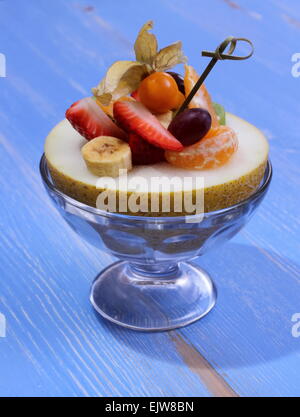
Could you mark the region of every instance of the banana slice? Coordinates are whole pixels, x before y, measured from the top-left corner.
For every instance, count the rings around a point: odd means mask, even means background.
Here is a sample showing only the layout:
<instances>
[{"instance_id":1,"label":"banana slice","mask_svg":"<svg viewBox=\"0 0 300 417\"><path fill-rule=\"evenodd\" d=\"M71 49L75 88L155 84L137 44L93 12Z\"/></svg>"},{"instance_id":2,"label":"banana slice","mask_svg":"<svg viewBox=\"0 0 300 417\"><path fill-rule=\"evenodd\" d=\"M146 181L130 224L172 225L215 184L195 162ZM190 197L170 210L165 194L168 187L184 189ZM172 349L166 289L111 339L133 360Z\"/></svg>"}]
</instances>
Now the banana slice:
<instances>
[{"instance_id":1,"label":"banana slice","mask_svg":"<svg viewBox=\"0 0 300 417\"><path fill-rule=\"evenodd\" d=\"M127 169L128 171L132 169L132 164L131 149L127 143L117 138L108 136L100 136L90 141L82 147L81 152L89 171L95 175L101 177L115 177L119 176L119 169Z\"/></svg>"}]
</instances>

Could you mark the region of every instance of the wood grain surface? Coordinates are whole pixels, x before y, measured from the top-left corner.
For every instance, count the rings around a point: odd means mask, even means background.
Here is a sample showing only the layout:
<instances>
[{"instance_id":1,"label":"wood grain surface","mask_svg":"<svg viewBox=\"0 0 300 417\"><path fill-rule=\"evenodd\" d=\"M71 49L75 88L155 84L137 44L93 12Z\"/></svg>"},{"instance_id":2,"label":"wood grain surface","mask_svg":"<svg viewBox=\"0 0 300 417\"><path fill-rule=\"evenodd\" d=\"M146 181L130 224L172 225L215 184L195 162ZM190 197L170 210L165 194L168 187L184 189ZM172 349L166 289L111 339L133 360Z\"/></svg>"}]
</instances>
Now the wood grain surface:
<instances>
[{"instance_id":1,"label":"wood grain surface","mask_svg":"<svg viewBox=\"0 0 300 417\"><path fill-rule=\"evenodd\" d=\"M300 396L300 339L292 336L292 315L300 311L299 223L300 151L299 129L300 111L300 79L292 76L292 55L300 51L300 4L298 0L234 0L162 0L128 1L72 0L1 0L0 5L0 53L6 57L6 77L0 78L0 223L0 312L6 317L6 337L0 337L0 396ZM180 39L191 64L200 71L208 61L200 55L201 49L212 50L228 35L249 37L255 45L255 56L247 62L220 62L206 82L213 97L230 111L252 122L264 131L270 141L274 178L270 192L251 222L238 236L217 251L209 253L197 262L211 273L219 290L217 307L204 319L180 331L149 334L132 332L104 322L93 311L88 299L89 289L94 276L113 259L107 254L99 252L84 242L64 223L43 190L38 170L38 165L47 133L64 115L65 109L74 101L88 94L114 60L133 58L133 43L139 27L150 18L155 21L155 31L162 46Z\"/></svg>"}]
</instances>

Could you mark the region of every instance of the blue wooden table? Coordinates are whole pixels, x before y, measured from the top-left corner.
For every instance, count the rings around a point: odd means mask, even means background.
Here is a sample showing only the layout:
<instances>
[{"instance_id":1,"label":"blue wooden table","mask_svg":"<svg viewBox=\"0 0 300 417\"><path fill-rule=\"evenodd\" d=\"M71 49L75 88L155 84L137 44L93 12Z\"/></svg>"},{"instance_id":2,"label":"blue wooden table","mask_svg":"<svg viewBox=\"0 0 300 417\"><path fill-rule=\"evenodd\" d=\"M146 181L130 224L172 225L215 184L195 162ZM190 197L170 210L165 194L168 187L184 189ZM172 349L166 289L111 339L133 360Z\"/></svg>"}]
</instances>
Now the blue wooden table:
<instances>
[{"instance_id":1,"label":"blue wooden table","mask_svg":"<svg viewBox=\"0 0 300 417\"><path fill-rule=\"evenodd\" d=\"M6 337L0 337L0 396L287 396L300 395L300 345L295 314L300 312L299 207L300 144L299 135L300 105L300 81L295 67L292 76L292 55L300 51L300 5L298 0L233 0L150 0L105 1L95 0L1 0L0 5L0 51L3 63L6 57L6 77L0 77L0 156L1 231L0 244L0 335L4 336L4 323L6 319ZM271 190L255 217L241 233L217 252L210 253L198 261L214 278L219 290L218 305L209 315L197 323L179 331L151 334L135 333L104 322L95 315L88 300L90 286L94 276L113 259L107 254L102 254L82 241L69 229L46 196L39 177L38 166L45 137L52 126L63 118L65 110L73 101L90 94L90 87L95 86L113 60L133 58L132 44L141 25L150 18L155 21L155 30L162 46L181 38L190 63L200 71L208 60L199 56L202 49L213 49L229 34L251 38L256 48L255 56L249 61L219 63L206 82L214 98L231 111L255 124L265 132L270 142L274 174Z\"/></svg>"}]
</instances>

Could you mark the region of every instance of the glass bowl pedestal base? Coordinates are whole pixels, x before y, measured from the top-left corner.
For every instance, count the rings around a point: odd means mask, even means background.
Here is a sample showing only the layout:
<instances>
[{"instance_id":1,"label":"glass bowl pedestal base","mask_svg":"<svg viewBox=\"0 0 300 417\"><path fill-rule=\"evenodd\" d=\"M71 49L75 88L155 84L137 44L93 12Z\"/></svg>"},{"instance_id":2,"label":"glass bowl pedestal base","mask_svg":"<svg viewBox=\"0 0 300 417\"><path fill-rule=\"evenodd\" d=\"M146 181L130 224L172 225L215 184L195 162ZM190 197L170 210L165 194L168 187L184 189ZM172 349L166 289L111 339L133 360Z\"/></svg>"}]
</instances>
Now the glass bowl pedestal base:
<instances>
[{"instance_id":1,"label":"glass bowl pedestal base","mask_svg":"<svg viewBox=\"0 0 300 417\"><path fill-rule=\"evenodd\" d=\"M158 331L169 330L185 326L199 319L208 313L216 303L216 291L212 281L207 273L192 263L181 262L177 264L165 266L146 266L134 265L122 260L111 265L99 274L93 284L91 292L91 302L97 312L105 318L115 323L134 330L149 331Z\"/></svg>"}]
</instances>

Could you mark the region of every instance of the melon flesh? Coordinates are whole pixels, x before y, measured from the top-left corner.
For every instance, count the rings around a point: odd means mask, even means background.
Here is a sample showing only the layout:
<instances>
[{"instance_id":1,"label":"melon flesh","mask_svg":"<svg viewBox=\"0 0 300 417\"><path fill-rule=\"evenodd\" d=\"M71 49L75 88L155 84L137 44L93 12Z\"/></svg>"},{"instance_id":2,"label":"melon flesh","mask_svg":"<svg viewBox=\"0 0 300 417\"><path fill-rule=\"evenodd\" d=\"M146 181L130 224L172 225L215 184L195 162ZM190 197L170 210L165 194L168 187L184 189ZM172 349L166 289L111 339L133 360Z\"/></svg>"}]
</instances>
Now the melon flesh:
<instances>
[{"instance_id":1,"label":"melon flesh","mask_svg":"<svg viewBox=\"0 0 300 417\"><path fill-rule=\"evenodd\" d=\"M263 177L268 157L269 146L265 137L261 131L244 120L227 112L227 125L233 128L238 135L239 145L238 149L228 163L215 169L199 170L186 170L175 167L167 163L161 163L145 166L135 166L132 171L128 172L128 185L133 177L140 176L147 179L154 177L162 177L173 178L174 186L174 192L187 192L196 193L192 185L185 185L183 190L183 177L189 177L193 179L192 184L197 177L203 177L204 183L204 208L205 212L217 210L228 207L241 201L250 196L258 187ZM46 140L45 147L45 153L49 169L54 182L58 189L73 198L88 205L95 206L97 197L101 190L95 187L99 179L88 170L81 154L81 148L87 142L70 124L67 120L62 120L50 133ZM118 192L130 195L131 191L125 183L116 185ZM170 215L181 215L186 213L171 213L143 213L143 215L165 216ZM160 192L168 192L163 188Z\"/></svg>"}]
</instances>

